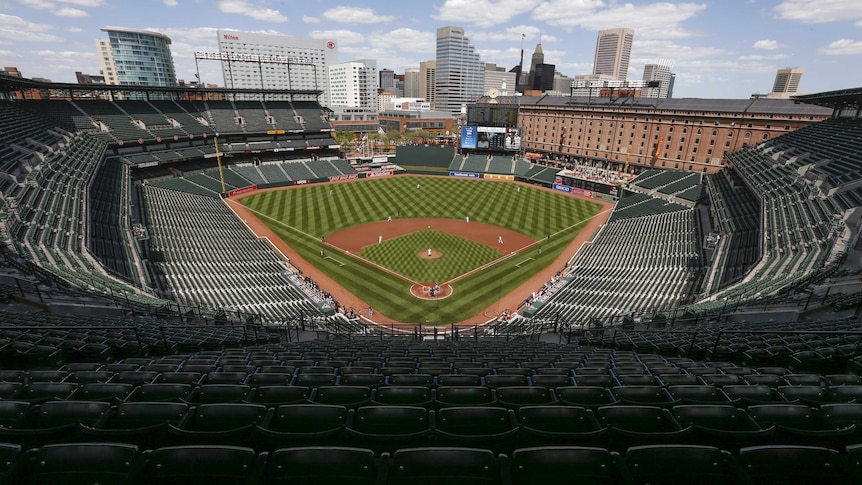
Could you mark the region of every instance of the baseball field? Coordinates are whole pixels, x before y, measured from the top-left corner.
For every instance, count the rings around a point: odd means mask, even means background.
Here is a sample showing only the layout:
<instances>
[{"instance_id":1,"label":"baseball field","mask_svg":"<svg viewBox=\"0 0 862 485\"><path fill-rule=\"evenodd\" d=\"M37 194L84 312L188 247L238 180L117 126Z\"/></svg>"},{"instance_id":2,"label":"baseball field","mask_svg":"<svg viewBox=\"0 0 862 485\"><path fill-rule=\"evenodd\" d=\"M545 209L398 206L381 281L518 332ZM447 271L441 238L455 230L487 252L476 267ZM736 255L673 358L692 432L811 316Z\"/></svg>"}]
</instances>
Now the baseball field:
<instances>
[{"instance_id":1,"label":"baseball field","mask_svg":"<svg viewBox=\"0 0 862 485\"><path fill-rule=\"evenodd\" d=\"M546 190L516 184L437 177L400 176L338 184L327 184L261 192L243 198L239 201L301 257L378 311L397 321L428 324L447 324L492 308L489 317L504 310L493 306L504 295L552 263L580 231L602 209L599 204ZM443 287L434 294L429 293L434 286Z\"/></svg>"}]
</instances>

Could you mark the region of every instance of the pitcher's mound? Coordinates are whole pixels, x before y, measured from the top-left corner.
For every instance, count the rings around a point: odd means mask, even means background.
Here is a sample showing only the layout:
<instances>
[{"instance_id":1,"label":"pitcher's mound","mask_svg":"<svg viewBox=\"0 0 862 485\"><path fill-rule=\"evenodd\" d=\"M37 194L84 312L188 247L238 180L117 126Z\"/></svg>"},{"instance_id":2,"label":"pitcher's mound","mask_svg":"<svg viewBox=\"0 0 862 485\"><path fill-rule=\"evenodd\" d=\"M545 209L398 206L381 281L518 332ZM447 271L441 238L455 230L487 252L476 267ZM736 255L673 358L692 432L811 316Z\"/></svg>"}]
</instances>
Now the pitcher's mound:
<instances>
[{"instance_id":1,"label":"pitcher's mound","mask_svg":"<svg viewBox=\"0 0 862 485\"><path fill-rule=\"evenodd\" d=\"M430 253L430 256L427 250L420 251L418 254L419 257L423 259L436 259L442 256L442 252L432 249Z\"/></svg>"}]
</instances>

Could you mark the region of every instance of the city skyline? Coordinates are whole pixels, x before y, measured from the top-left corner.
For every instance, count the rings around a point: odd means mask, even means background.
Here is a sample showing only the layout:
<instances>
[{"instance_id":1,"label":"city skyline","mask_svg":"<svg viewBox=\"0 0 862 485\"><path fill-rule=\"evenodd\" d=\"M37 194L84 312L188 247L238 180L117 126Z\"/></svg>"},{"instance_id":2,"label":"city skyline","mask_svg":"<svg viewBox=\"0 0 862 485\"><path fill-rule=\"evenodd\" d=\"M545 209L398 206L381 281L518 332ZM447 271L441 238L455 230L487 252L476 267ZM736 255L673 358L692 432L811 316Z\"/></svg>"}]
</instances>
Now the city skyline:
<instances>
[{"instance_id":1,"label":"city skyline","mask_svg":"<svg viewBox=\"0 0 862 485\"><path fill-rule=\"evenodd\" d=\"M674 3L638 0L624 3L597 0L575 4L564 0L439 0L434 4L391 2L290 3L258 0L154 0L135 2L112 0L0 0L0 33L0 60L4 66L15 66L27 77L43 77L58 82L75 82L75 70L97 75L101 66L94 44L108 25L159 32L171 38L177 79L195 80L194 51L217 52L216 30L223 29L320 39L333 38L338 42L338 63L363 58L376 59L379 67L401 73L435 57L435 29L449 25L461 26L483 61L510 68L517 65L522 47L528 60L537 41L543 44L545 61L567 76L592 73L597 31L612 28L630 28L636 31L627 78L641 79L645 63L654 58L673 59L676 78L674 97L737 98L770 91L777 69L797 66L807 72L799 91L807 93L855 87L862 75L862 63L855 62L862 53L862 4L829 0L742 0ZM222 84L221 66L213 61L199 64L202 82Z\"/></svg>"}]
</instances>

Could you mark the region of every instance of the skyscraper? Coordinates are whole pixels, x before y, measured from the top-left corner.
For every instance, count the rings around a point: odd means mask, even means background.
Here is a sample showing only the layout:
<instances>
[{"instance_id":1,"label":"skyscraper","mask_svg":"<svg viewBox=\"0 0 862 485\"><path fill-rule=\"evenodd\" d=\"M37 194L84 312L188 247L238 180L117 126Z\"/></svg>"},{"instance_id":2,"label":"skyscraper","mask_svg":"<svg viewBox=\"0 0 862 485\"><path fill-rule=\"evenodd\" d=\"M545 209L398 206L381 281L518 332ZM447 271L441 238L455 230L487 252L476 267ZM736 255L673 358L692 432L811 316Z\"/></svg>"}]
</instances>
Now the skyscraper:
<instances>
[{"instance_id":1,"label":"skyscraper","mask_svg":"<svg viewBox=\"0 0 862 485\"><path fill-rule=\"evenodd\" d=\"M505 67L499 66L493 63L485 63L485 68L483 90L483 95L489 95L492 89L496 90L498 95L507 96L515 93L516 85L516 73L507 71Z\"/></svg>"},{"instance_id":2,"label":"skyscraper","mask_svg":"<svg viewBox=\"0 0 862 485\"><path fill-rule=\"evenodd\" d=\"M631 55L634 33L634 29L622 28L602 30L598 32L594 64L593 74L606 74L612 76L617 80L624 81L627 77L627 72Z\"/></svg>"},{"instance_id":3,"label":"skyscraper","mask_svg":"<svg viewBox=\"0 0 862 485\"><path fill-rule=\"evenodd\" d=\"M461 113L462 106L474 101L482 95L482 91L484 79L484 65L461 27L449 26L437 29L436 61L437 65L435 78L436 94L436 109L450 112L453 116Z\"/></svg>"},{"instance_id":4,"label":"skyscraper","mask_svg":"<svg viewBox=\"0 0 862 485\"><path fill-rule=\"evenodd\" d=\"M171 40L167 36L157 32L135 29L109 26L100 30L108 34L108 39L97 39L97 45L106 84L121 85L156 86L175 86L177 82L174 64L170 50Z\"/></svg>"},{"instance_id":5,"label":"skyscraper","mask_svg":"<svg viewBox=\"0 0 862 485\"><path fill-rule=\"evenodd\" d=\"M431 103L431 108L435 110L436 96L436 87L435 83L436 75L436 60L425 61L420 62L419 73L419 97Z\"/></svg>"},{"instance_id":6,"label":"skyscraper","mask_svg":"<svg viewBox=\"0 0 862 485\"><path fill-rule=\"evenodd\" d=\"M404 72L404 97L411 98L420 98L420 70L417 68L407 68Z\"/></svg>"},{"instance_id":7,"label":"skyscraper","mask_svg":"<svg viewBox=\"0 0 862 485\"><path fill-rule=\"evenodd\" d=\"M541 43L537 44L531 59L531 65L526 87L526 89L544 91L553 90L555 65L551 64L545 64L543 51Z\"/></svg>"},{"instance_id":8,"label":"skyscraper","mask_svg":"<svg viewBox=\"0 0 862 485\"><path fill-rule=\"evenodd\" d=\"M659 87L644 87L642 91L642 97L659 98L668 98L671 86L672 65L671 61L664 60L650 63L644 65L643 81L659 81Z\"/></svg>"},{"instance_id":9,"label":"skyscraper","mask_svg":"<svg viewBox=\"0 0 862 485\"><path fill-rule=\"evenodd\" d=\"M394 89L396 84L395 79L394 71L390 69L384 68L379 71L379 89Z\"/></svg>"},{"instance_id":10,"label":"skyscraper","mask_svg":"<svg viewBox=\"0 0 862 485\"><path fill-rule=\"evenodd\" d=\"M225 87L235 89L306 89L323 91L318 101L325 106L330 106L331 102L329 92L328 67L337 62L337 43L333 40L300 38L278 35L222 30L217 30L219 54L230 54L238 60L222 61L222 66ZM274 62L266 62L267 58ZM263 59L262 63L256 60Z\"/></svg>"},{"instance_id":11,"label":"skyscraper","mask_svg":"<svg viewBox=\"0 0 862 485\"><path fill-rule=\"evenodd\" d=\"M336 64L329 66L328 72L331 106L341 106L376 110L378 102L378 80L375 60L364 59L355 61Z\"/></svg>"},{"instance_id":12,"label":"skyscraper","mask_svg":"<svg viewBox=\"0 0 862 485\"><path fill-rule=\"evenodd\" d=\"M785 68L777 70L777 72L772 90L768 95L769 98L788 98L793 95L797 94L798 90L804 70L797 68Z\"/></svg>"}]
</instances>

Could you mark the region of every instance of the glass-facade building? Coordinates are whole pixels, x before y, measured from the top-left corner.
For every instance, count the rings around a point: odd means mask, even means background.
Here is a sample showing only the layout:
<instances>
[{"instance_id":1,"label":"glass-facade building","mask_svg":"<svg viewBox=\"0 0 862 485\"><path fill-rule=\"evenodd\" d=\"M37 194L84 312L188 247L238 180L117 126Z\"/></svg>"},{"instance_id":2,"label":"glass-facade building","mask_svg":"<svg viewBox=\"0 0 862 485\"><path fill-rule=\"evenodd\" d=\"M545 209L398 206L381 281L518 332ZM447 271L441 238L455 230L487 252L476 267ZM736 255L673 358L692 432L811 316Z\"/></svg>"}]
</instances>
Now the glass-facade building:
<instances>
[{"instance_id":1,"label":"glass-facade building","mask_svg":"<svg viewBox=\"0 0 862 485\"><path fill-rule=\"evenodd\" d=\"M176 86L177 82L174 64L170 49L171 41L167 36L157 32L117 27L107 27L100 29L108 34L108 39L98 39L97 44L106 84L148 86Z\"/></svg>"},{"instance_id":2,"label":"glass-facade building","mask_svg":"<svg viewBox=\"0 0 862 485\"><path fill-rule=\"evenodd\" d=\"M460 115L462 106L473 103L483 94L485 64L481 62L480 57L465 35L462 27L447 26L437 29L435 87L435 106L437 110L450 112L454 116Z\"/></svg>"}]
</instances>

